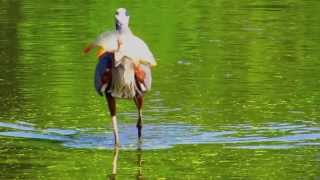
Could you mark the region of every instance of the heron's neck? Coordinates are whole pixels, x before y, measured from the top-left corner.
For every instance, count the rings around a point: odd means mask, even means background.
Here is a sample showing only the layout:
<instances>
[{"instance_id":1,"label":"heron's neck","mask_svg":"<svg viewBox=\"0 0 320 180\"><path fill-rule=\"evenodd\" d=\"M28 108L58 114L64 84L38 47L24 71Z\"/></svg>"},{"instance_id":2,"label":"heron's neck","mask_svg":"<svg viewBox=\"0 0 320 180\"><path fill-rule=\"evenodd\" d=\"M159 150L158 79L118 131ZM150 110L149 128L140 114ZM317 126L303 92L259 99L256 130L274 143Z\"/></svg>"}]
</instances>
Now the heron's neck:
<instances>
[{"instance_id":1,"label":"heron's neck","mask_svg":"<svg viewBox=\"0 0 320 180\"><path fill-rule=\"evenodd\" d=\"M132 34L132 33L128 25L122 25L118 27L117 30L119 33L124 34Z\"/></svg>"}]
</instances>

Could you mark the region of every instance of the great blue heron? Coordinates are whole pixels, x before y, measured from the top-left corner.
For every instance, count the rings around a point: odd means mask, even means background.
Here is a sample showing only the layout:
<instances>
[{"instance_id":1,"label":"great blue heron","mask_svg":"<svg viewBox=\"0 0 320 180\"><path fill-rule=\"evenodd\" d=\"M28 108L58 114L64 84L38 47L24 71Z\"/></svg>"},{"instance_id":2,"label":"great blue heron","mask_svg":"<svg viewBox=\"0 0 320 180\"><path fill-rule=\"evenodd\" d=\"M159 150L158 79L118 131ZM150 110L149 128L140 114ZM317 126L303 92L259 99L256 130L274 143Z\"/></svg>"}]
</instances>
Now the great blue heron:
<instances>
[{"instance_id":1,"label":"great blue heron","mask_svg":"<svg viewBox=\"0 0 320 180\"><path fill-rule=\"evenodd\" d=\"M150 90L151 86L151 68L156 65L156 62L153 55L146 44L139 38L133 34L129 27L129 16L126 9L122 8L116 9L115 20L115 31L102 33L96 40L84 49L85 53L89 52L92 48L96 47L100 48L97 54L99 58L99 61L96 68L95 79L95 86L100 95L105 95L112 120L113 131L114 135L114 142L116 146L119 146L119 139L116 114L116 105L115 98L120 98L133 99L138 110L138 119L137 124L138 134L138 138L141 139L143 122L142 115L143 97L144 93Z\"/></svg>"}]
</instances>

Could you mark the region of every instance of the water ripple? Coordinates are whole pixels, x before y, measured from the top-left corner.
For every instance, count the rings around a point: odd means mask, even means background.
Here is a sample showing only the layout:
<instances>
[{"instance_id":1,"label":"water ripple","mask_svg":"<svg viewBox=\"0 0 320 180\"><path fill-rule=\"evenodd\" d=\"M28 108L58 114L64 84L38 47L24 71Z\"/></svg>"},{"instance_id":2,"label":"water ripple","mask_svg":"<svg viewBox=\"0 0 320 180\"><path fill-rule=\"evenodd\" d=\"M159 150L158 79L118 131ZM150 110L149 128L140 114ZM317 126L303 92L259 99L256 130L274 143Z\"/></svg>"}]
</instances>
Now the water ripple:
<instances>
[{"instance_id":1,"label":"water ripple","mask_svg":"<svg viewBox=\"0 0 320 180\"><path fill-rule=\"evenodd\" d=\"M207 130L200 126L189 125L187 124L146 124L144 128L144 136L142 146L143 149L161 149L170 148L176 145L187 144L225 144L227 148L254 149L281 149L296 148L304 146L314 146L318 147L320 144L320 128L316 127L312 127L305 124L300 125L287 123L281 124L272 123L257 127L245 124L224 127L224 130L211 131ZM36 128L33 124L25 123L21 121L17 121L16 123L0 122L0 136L30 139L40 139L60 142L63 146L73 148L84 148L109 149L113 148L113 138L112 131L106 130L88 128L78 129L62 129L54 128L44 129ZM123 124L119 125L121 146L124 149L135 149L138 147L137 136L137 131L134 124Z\"/></svg>"}]
</instances>

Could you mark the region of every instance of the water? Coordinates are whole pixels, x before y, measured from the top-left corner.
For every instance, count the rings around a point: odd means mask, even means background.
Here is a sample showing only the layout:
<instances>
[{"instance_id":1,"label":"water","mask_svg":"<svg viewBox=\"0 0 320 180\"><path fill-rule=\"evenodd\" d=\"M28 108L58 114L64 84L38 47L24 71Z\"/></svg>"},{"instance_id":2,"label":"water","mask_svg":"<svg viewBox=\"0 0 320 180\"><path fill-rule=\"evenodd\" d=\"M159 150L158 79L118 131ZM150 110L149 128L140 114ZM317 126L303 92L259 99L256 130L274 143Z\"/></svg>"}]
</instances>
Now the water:
<instances>
[{"instance_id":1,"label":"water","mask_svg":"<svg viewBox=\"0 0 320 180\"><path fill-rule=\"evenodd\" d=\"M320 125L319 121L320 83L319 42L320 23L319 4L316 0L304 1L287 0L281 1L252 1L246 0L237 2L220 0L214 2L180 1L155 1L142 3L126 1L80 1L76 2L22 1L0 1L0 174L0 179L99 179L114 178L113 171L118 179L205 179L316 179L320 178ZM142 143L137 142L135 124L138 116L133 102L121 100L117 103L120 137L122 145L119 151L113 149L110 119L107 115L105 101L95 93L93 86L93 72L96 61L94 54L86 55L81 54L83 47L102 31L113 28L113 14L115 9L122 6L128 8L133 32L145 40L153 51L159 65L153 71L153 89L146 97L144 109L144 139Z\"/></svg>"},{"instance_id":2,"label":"water","mask_svg":"<svg viewBox=\"0 0 320 180\"><path fill-rule=\"evenodd\" d=\"M182 124L161 124L147 124L144 128L144 137L142 143L136 139L137 131L134 124L121 124L119 128L121 132L120 137L122 150L134 150L138 149L151 150L164 149L171 148L177 145L216 144L225 144L225 148L269 149L298 148L312 146L320 146L320 127L314 127L312 123L308 125L302 124L282 124L274 123L266 124L260 128L245 124L240 124L236 126L223 127L224 130L216 131L209 131L197 126ZM59 129L55 128L41 129L32 124L30 125L23 122L15 123L0 123L0 127L6 130L0 132L0 136L13 137L20 138L45 140L59 142L66 147L85 149L114 149L113 138L112 131L91 128L75 129Z\"/></svg>"}]
</instances>

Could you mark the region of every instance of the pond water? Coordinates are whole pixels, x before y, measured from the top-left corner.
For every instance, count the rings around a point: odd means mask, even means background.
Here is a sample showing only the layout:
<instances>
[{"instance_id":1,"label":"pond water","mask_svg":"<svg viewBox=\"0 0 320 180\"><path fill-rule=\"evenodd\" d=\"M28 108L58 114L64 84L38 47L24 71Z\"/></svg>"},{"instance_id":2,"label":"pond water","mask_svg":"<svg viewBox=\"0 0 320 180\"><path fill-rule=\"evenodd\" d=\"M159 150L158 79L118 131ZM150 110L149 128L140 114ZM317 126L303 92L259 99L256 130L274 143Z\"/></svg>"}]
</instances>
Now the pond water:
<instances>
[{"instance_id":1,"label":"pond water","mask_svg":"<svg viewBox=\"0 0 320 180\"><path fill-rule=\"evenodd\" d=\"M192 179L320 179L320 173L320 38L319 3L315 0L304 1L290 0L276 1L258 0L228 1L224 0L210 1L154 1L146 2L120 1L27 1L12 1L2 0L0 7L0 179ZM144 139L138 143L136 127L137 113L133 101L119 100L117 105L121 147L114 150L111 123L104 99L95 92L93 84L93 72L97 61L94 53L84 56L81 50L101 32L114 28L114 11L119 7L126 7L131 17L130 25L134 33L146 41L158 61L158 65L153 71L153 88L145 97L144 116Z\"/></svg>"}]
</instances>

